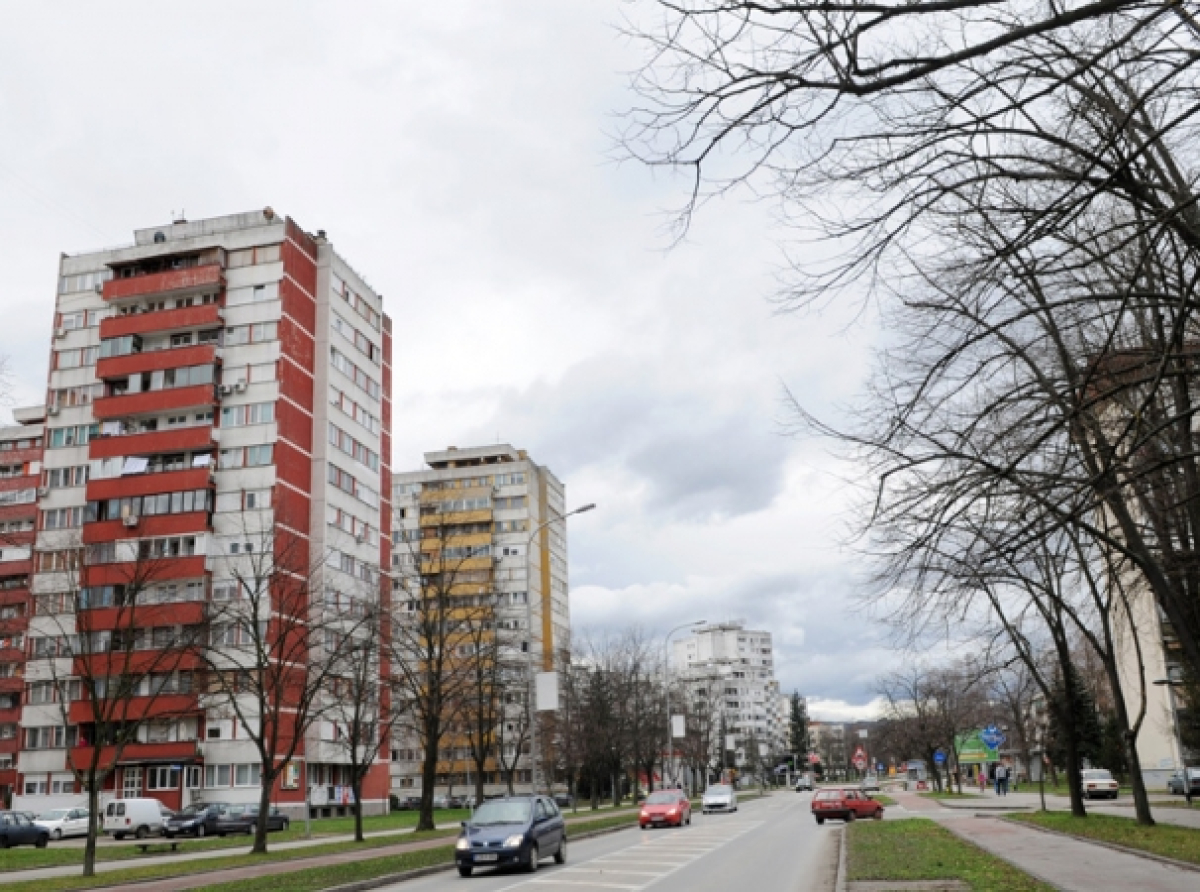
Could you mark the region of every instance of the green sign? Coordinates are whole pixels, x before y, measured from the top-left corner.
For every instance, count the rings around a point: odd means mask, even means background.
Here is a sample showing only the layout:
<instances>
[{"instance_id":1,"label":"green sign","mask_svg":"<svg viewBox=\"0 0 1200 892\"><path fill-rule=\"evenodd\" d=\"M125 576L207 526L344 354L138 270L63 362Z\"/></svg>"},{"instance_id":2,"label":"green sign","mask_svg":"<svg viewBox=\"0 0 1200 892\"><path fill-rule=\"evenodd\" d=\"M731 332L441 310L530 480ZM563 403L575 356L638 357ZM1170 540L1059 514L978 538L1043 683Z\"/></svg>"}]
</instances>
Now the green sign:
<instances>
[{"instance_id":1,"label":"green sign","mask_svg":"<svg viewBox=\"0 0 1200 892\"><path fill-rule=\"evenodd\" d=\"M960 763L978 763L999 761L999 755L996 749L989 748L983 741L981 737L982 732L977 730L969 734L960 736L956 740L956 746Z\"/></svg>"}]
</instances>

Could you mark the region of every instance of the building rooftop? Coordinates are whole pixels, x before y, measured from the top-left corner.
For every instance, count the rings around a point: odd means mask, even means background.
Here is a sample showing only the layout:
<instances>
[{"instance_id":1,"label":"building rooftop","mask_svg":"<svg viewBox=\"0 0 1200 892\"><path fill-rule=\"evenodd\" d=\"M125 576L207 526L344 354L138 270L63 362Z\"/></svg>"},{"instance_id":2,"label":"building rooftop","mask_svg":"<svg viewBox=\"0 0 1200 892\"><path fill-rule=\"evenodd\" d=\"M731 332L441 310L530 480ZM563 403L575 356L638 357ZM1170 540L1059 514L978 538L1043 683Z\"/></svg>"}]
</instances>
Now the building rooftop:
<instances>
[{"instance_id":1,"label":"building rooftop","mask_svg":"<svg viewBox=\"0 0 1200 892\"><path fill-rule=\"evenodd\" d=\"M452 446L440 451L424 453L424 459L429 467L436 470L459 467L469 467L481 465L514 462L524 460L528 457L524 451L516 449L508 444L494 444L496 445L461 448Z\"/></svg>"}]
</instances>

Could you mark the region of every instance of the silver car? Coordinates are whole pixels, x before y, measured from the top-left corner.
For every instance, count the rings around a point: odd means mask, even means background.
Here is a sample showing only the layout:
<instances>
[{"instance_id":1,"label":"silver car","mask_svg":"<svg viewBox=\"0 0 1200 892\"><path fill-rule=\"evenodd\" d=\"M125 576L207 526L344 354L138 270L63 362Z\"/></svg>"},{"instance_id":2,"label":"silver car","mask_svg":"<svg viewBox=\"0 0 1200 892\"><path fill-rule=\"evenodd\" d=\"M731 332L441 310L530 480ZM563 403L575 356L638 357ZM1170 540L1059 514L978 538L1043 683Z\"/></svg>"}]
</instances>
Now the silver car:
<instances>
[{"instance_id":1,"label":"silver car","mask_svg":"<svg viewBox=\"0 0 1200 892\"><path fill-rule=\"evenodd\" d=\"M712 785L704 793L702 799L702 814L718 811L738 811L736 791L730 785Z\"/></svg>"}]
</instances>

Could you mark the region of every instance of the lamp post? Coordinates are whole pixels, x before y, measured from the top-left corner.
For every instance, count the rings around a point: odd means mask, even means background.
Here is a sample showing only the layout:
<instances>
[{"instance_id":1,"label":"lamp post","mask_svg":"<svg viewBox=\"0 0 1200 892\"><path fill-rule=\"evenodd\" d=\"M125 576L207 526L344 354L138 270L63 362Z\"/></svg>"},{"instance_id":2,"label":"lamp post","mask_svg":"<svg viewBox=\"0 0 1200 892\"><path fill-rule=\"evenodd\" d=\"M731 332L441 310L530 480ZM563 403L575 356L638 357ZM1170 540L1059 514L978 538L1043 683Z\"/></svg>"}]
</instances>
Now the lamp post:
<instances>
[{"instance_id":1,"label":"lamp post","mask_svg":"<svg viewBox=\"0 0 1200 892\"><path fill-rule=\"evenodd\" d=\"M669 688L670 680L669 657L669 645L671 637L678 631L687 628L704 625L707 620L699 620L680 624L669 631L664 641L664 694L667 729L666 748L664 752L664 764L663 779L665 787L670 759L673 739L670 709L670 701Z\"/></svg>"},{"instance_id":2,"label":"lamp post","mask_svg":"<svg viewBox=\"0 0 1200 892\"><path fill-rule=\"evenodd\" d=\"M530 772L531 792L536 793L537 746L536 676L534 662L531 568L530 553L535 537L545 528L558 521L563 521L572 516L590 511L596 508L596 503L588 503L567 513L550 518L535 528L529 535L526 545L526 616L527 638L528 703L530 727Z\"/></svg>"}]
</instances>

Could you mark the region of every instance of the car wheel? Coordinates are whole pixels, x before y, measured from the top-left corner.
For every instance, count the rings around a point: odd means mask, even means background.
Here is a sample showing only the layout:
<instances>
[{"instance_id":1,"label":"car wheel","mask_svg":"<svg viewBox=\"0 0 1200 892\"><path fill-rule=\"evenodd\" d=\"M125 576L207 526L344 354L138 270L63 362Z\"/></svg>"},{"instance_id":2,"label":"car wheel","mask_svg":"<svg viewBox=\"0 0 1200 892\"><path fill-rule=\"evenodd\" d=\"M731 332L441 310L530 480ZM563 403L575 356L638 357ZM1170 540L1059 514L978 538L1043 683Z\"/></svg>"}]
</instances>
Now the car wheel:
<instances>
[{"instance_id":1,"label":"car wheel","mask_svg":"<svg viewBox=\"0 0 1200 892\"><path fill-rule=\"evenodd\" d=\"M560 865L565 863L567 859L567 840L564 836L560 843L559 850L555 853L554 858L555 863Z\"/></svg>"},{"instance_id":2,"label":"car wheel","mask_svg":"<svg viewBox=\"0 0 1200 892\"><path fill-rule=\"evenodd\" d=\"M845 818L845 822L848 823L853 822L856 818L856 813L853 811L849 811Z\"/></svg>"},{"instance_id":3,"label":"car wheel","mask_svg":"<svg viewBox=\"0 0 1200 892\"><path fill-rule=\"evenodd\" d=\"M113 834L114 838L119 841L125 839L125 833L122 832Z\"/></svg>"},{"instance_id":4,"label":"car wheel","mask_svg":"<svg viewBox=\"0 0 1200 892\"><path fill-rule=\"evenodd\" d=\"M35 848L43 849L47 847L49 840L49 834L40 834L35 841Z\"/></svg>"},{"instance_id":5,"label":"car wheel","mask_svg":"<svg viewBox=\"0 0 1200 892\"><path fill-rule=\"evenodd\" d=\"M819 825L823 825L825 820L823 817L819 816L815 818L817 824Z\"/></svg>"},{"instance_id":6,"label":"car wheel","mask_svg":"<svg viewBox=\"0 0 1200 892\"><path fill-rule=\"evenodd\" d=\"M290 823L287 819L283 819L281 826L281 830L285 832L289 830Z\"/></svg>"},{"instance_id":7,"label":"car wheel","mask_svg":"<svg viewBox=\"0 0 1200 892\"><path fill-rule=\"evenodd\" d=\"M203 838L206 834L206 828L204 824L199 824L196 829L196 838Z\"/></svg>"},{"instance_id":8,"label":"car wheel","mask_svg":"<svg viewBox=\"0 0 1200 892\"><path fill-rule=\"evenodd\" d=\"M147 838L149 834L147 829L144 825L139 827L138 827L135 833L135 837L138 839L143 839Z\"/></svg>"},{"instance_id":9,"label":"car wheel","mask_svg":"<svg viewBox=\"0 0 1200 892\"><path fill-rule=\"evenodd\" d=\"M224 832L217 831L217 836L220 838L224 838L225 834Z\"/></svg>"},{"instance_id":10,"label":"car wheel","mask_svg":"<svg viewBox=\"0 0 1200 892\"><path fill-rule=\"evenodd\" d=\"M468 878L472 875L473 870L472 866L460 864L457 867L458 872L461 877Z\"/></svg>"},{"instance_id":11,"label":"car wheel","mask_svg":"<svg viewBox=\"0 0 1200 892\"><path fill-rule=\"evenodd\" d=\"M164 837L168 839L174 839L174 835L175 834L171 833L164 832Z\"/></svg>"},{"instance_id":12,"label":"car wheel","mask_svg":"<svg viewBox=\"0 0 1200 892\"><path fill-rule=\"evenodd\" d=\"M883 808L878 808L880 809L876 809L872 816L874 820L882 820L883 816Z\"/></svg>"},{"instance_id":13,"label":"car wheel","mask_svg":"<svg viewBox=\"0 0 1200 892\"><path fill-rule=\"evenodd\" d=\"M52 838L56 841L61 840L63 836L62 829L56 829L52 834Z\"/></svg>"},{"instance_id":14,"label":"car wheel","mask_svg":"<svg viewBox=\"0 0 1200 892\"><path fill-rule=\"evenodd\" d=\"M686 821L687 825L691 826L690 825L691 821L691 815L689 811Z\"/></svg>"},{"instance_id":15,"label":"car wheel","mask_svg":"<svg viewBox=\"0 0 1200 892\"><path fill-rule=\"evenodd\" d=\"M529 851L528 862L526 866L526 871L532 873L537 871L540 858L540 853L537 844L532 844Z\"/></svg>"}]
</instances>

